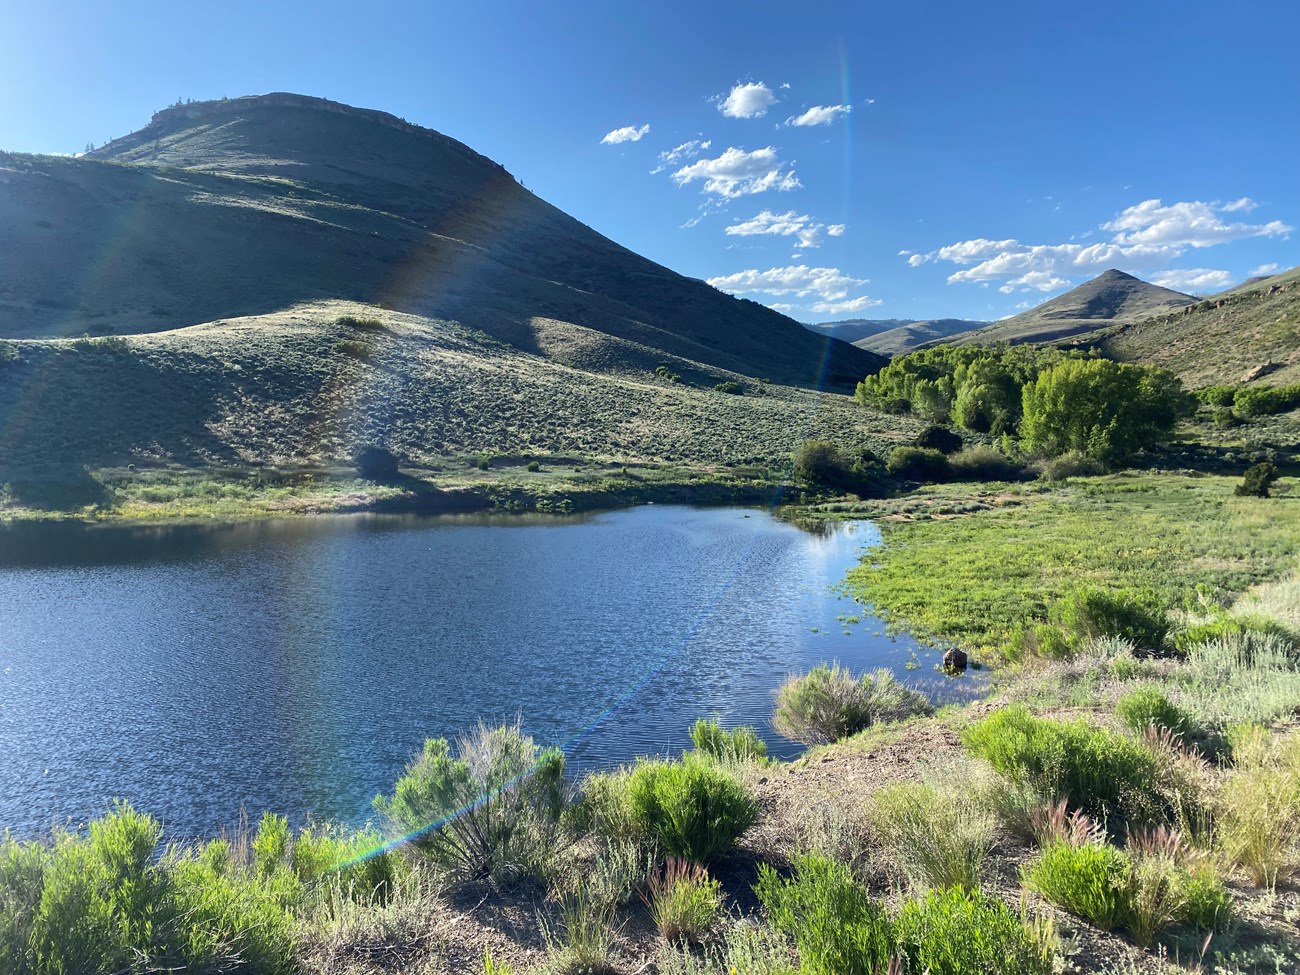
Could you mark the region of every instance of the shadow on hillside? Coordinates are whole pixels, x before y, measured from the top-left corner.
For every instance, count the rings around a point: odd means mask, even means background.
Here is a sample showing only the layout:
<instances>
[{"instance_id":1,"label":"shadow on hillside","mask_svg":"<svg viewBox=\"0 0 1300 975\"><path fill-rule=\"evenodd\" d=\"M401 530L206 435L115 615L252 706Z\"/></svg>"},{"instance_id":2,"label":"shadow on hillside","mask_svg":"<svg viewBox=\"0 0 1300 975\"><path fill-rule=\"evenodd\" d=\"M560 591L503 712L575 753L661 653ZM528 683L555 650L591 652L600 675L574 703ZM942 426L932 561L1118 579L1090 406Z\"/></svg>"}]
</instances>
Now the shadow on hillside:
<instances>
[{"instance_id":1,"label":"shadow on hillside","mask_svg":"<svg viewBox=\"0 0 1300 975\"><path fill-rule=\"evenodd\" d=\"M66 511L89 507L108 507L114 503L113 492L83 469L78 467L20 474L12 479L4 479L4 490L14 502L28 508L44 511Z\"/></svg>"}]
</instances>

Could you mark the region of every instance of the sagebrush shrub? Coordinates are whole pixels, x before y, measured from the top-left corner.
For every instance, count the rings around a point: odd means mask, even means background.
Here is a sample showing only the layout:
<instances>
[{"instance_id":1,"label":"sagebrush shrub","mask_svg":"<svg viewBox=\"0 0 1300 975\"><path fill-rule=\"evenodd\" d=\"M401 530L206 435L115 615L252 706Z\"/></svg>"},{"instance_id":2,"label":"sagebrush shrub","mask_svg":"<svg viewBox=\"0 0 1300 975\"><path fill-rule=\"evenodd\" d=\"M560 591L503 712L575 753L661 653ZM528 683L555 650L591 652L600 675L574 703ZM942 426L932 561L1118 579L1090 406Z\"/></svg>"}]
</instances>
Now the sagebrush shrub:
<instances>
[{"instance_id":1,"label":"sagebrush shrub","mask_svg":"<svg viewBox=\"0 0 1300 975\"><path fill-rule=\"evenodd\" d=\"M1051 801L1066 800L1070 809L1080 809L1113 831L1127 824L1137 825L1161 820L1164 812L1155 787L1159 766L1153 755L1138 743L1113 732L1078 721L1059 721L1035 717L1020 705L1004 708L969 726L961 733L966 747L1012 781L1030 783Z\"/></svg>"},{"instance_id":2,"label":"sagebrush shrub","mask_svg":"<svg viewBox=\"0 0 1300 975\"><path fill-rule=\"evenodd\" d=\"M557 748L541 748L516 725L491 728L480 724L474 732L458 739L455 755L446 739L428 739L422 754L409 764L390 797L377 796L373 804L396 834L459 879L508 879L521 874L542 872L557 850L560 838L560 821L567 799L564 756Z\"/></svg>"},{"instance_id":3,"label":"sagebrush shrub","mask_svg":"<svg viewBox=\"0 0 1300 975\"><path fill-rule=\"evenodd\" d=\"M951 480L962 481L1010 481L1019 479L1024 469L1008 456L995 448L984 446L973 446L948 456Z\"/></svg>"},{"instance_id":4,"label":"sagebrush shrub","mask_svg":"<svg viewBox=\"0 0 1300 975\"><path fill-rule=\"evenodd\" d=\"M727 850L757 820L758 806L745 786L731 774L712 763L689 754L680 761L643 760L632 769L627 785L627 797L633 821L654 840L665 854L705 865Z\"/></svg>"},{"instance_id":5,"label":"sagebrush shrub","mask_svg":"<svg viewBox=\"0 0 1300 975\"><path fill-rule=\"evenodd\" d=\"M873 975L886 969L895 953L894 926L885 911L852 876L848 868L816 853L794 857L794 876L783 880L769 864L761 864L755 891L768 912L773 927L793 939L799 951L801 975Z\"/></svg>"},{"instance_id":6,"label":"sagebrush shrub","mask_svg":"<svg viewBox=\"0 0 1300 975\"><path fill-rule=\"evenodd\" d=\"M1019 975L1049 975L1054 971L1055 957L1054 944L1042 942L1003 902L970 888L952 887L931 891L922 898L908 901L903 906L896 923L900 951L907 960L908 970L936 975L986 975L993 972L1013 972Z\"/></svg>"},{"instance_id":7,"label":"sagebrush shrub","mask_svg":"<svg viewBox=\"0 0 1300 975\"><path fill-rule=\"evenodd\" d=\"M809 745L824 744L852 735L874 724L933 712L926 696L899 683L890 671L883 669L856 678L844 667L821 664L804 675L789 677L777 692L777 704L772 724L783 737Z\"/></svg>"}]
</instances>

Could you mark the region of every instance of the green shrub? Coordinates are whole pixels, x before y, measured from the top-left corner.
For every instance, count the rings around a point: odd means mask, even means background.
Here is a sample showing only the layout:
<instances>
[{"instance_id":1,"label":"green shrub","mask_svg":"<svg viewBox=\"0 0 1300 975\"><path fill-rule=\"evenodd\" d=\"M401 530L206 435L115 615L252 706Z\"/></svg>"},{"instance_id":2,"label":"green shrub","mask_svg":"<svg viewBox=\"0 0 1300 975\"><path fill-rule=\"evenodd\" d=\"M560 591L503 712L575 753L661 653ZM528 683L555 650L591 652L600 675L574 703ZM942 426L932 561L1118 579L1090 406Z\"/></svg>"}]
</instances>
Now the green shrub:
<instances>
[{"instance_id":1,"label":"green shrub","mask_svg":"<svg viewBox=\"0 0 1300 975\"><path fill-rule=\"evenodd\" d=\"M472 465L478 470L485 471L489 469L491 465L492 459L488 454L481 454L476 457Z\"/></svg>"},{"instance_id":2,"label":"green shrub","mask_svg":"<svg viewBox=\"0 0 1300 975\"><path fill-rule=\"evenodd\" d=\"M924 898L905 902L896 923L898 941L910 971L939 975L987 975L994 972L1013 972L1017 975L1050 975L1054 971L1055 949L1051 943L1044 944L1005 904L974 889L953 887L931 891Z\"/></svg>"},{"instance_id":3,"label":"green shrub","mask_svg":"<svg viewBox=\"0 0 1300 975\"><path fill-rule=\"evenodd\" d=\"M904 871L915 887L978 887L985 859L992 846L994 823L992 815L968 795L920 784L902 783L883 788L872 797L869 815L879 842Z\"/></svg>"},{"instance_id":4,"label":"green shrub","mask_svg":"<svg viewBox=\"0 0 1300 975\"><path fill-rule=\"evenodd\" d=\"M1069 809L1079 809L1114 832L1126 825L1137 825L1161 820L1165 812L1155 790L1159 766L1152 754L1134 741L1081 721L1060 721L1036 718L1020 705L1003 708L967 727L961 735L967 748L1013 782L1030 784L1050 801L1066 800Z\"/></svg>"},{"instance_id":5,"label":"green shrub","mask_svg":"<svg viewBox=\"0 0 1300 975\"><path fill-rule=\"evenodd\" d=\"M400 837L458 878L499 880L543 872L559 844L561 815L566 805L565 761L558 748L541 749L516 726L490 728L481 724L474 732L459 739L454 757L447 739L428 739L422 754L410 763L391 797L377 796L373 805Z\"/></svg>"},{"instance_id":6,"label":"green shrub","mask_svg":"<svg viewBox=\"0 0 1300 975\"><path fill-rule=\"evenodd\" d=\"M358 475L364 479L382 483L398 478L400 458L389 449L376 445L364 445L355 452L352 459Z\"/></svg>"},{"instance_id":7,"label":"green shrub","mask_svg":"<svg viewBox=\"0 0 1300 975\"><path fill-rule=\"evenodd\" d=\"M716 384L713 389L719 392L734 395L744 395L746 391L742 383L734 381L724 381Z\"/></svg>"},{"instance_id":8,"label":"green shrub","mask_svg":"<svg viewBox=\"0 0 1300 975\"><path fill-rule=\"evenodd\" d=\"M656 841L664 854L684 858L698 864L707 864L729 848L757 819L758 807L748 790L734 776L710 763L688 754L679 763L644 759L633 768L627 786L627 796L633 821Z\"/></svg>"},{"instance_id":9,"label":"green shrub","mask_svg":"<svg viewBox=\"0 0 1300 975\"><path fill-rule=\"evenodd\" d=\"M723 896L720 883L710 877L703 867L685 860L669 857L660 870L652 872L648 879L645 899L651 918L660 934L668 941L700 942L719 921L722 909Z\"/></svg>"},{"instance_id":10,"label":"green shrub","mask_svg":"<svg viewBox=\"0 0 1300 975\"><path fill-rule=\"evenodd\" d=\"M1165 694L1156 687L1146 686L1132 690L1120 699L1116 707L1116 714L1127 727L1141 735L1147 728L1166 729L1180 736L1186 737L1195 731L1195 722L1187 712L1171 703Z\"/></svg>"},{"instance_id":11,"label":"green shrub","mask_svg":"<svg viewBox=\"0 0 1300 975\"><path fill-rule=\"evenodd\" d=\"M930 713L932 709L927 697L897 682L890 671L884 669L856 678L844 667L821 664L806 674L788 678L778 690L773 726L783 737L809 745L824 744L852 735L874 724Z\"/></svg>"},{"instance_id":12,"label":"green shrub","mask_svg":"<svg viewBox=\"0 0 1300 975\"><path fill-rule=\"evenodd\" d=\"M946 427L938 425L930 425L917 436L913 446L925 449L937 450L946 455L951 454L962 449L963 443L961 436Z\"/></svg>"},{"instance_id":13,"label":"green shrub","mask_svg":"<svg viewBox=\"0 0 1300 975\"><path fill-rule=\"evenodd\" d=\"M767 747L754 728L744 725L726 731L716 720L698 719L692 728L691 737L695 749L725 764L762 763L766 761Z\"/></svg>"},{"instance_id":14,"label":"green shrub","mask_svg":"<svg viewBox=\"0 0 1300 975\"><path fill-rule=\"evenodd\" d=\"M356 359L360 361L370 361L372 350L367 342L356 340L342 340L334 343L330 348L333 353Z\"/></svg>"},{"instance_id":15,"label":"green shrub","mask_svg":"<svg viewBox=\"0 0 1300 975\"><path fill-rule=\"evenodd\" d=\"M1239 387L1228 385L1216 385L1197 390L1194 395L1206 406L1220 408L1231 408L1234 404Z\"/></svg>"},{"instance_id":16,"label":"green shrub","mask_svg":"<svg viewBox=\"0 0 1300 975\"><path fill-rule=\"evenodd\" d=\"M1270 497L1272 484L1279 478L1280 473L1275 464L1266 461L1254 465L1246 470L1242 483L1234 491L1235 495L1245 497Z\"/></svg>"},{"instance_id":17,"label":"green shrub","mask_svg":"<svg viewBox=\"0 0 1300 975\"><path fill-rule=\"evenodd\" d=\"M962 450L948 457L952 480L961 481L1010 481L1019 479L1023 469L1004 453L991 447L983 446L976 446Z\"/></svg>"},{"instance_id":18,"label":"green shrub","mask_svg":"<svg viewBox=\"0 0 1300 975\"><path fill-rule=\"evenodd\" d=\"M676 373L666 364L661 364L654 369L656 375L672 383L681 383L681 379L680 375Z\"/></svg>"},{"instance_id":19,"label":"green shrub","mask_svg":"<svg viewBox=\"0 0 1300 975\"><path fill-rule=\"evenodd\" d=\"M772 926L792 939L799 950L801 975L872 975L885 970L894 954L895 937L892 923L882 907L872 900L866 889L853 878L848 868L818 854L804 854L794 857L794 876L783 880L769 864L760 864L755 892L768 911Z\"/></svg>"},{"instance_id":20,"label":"green shrub","mask_svg":"<svg viewBox=\"0 0 1300 975\"><path fill-rule=\"evenodd\" d=\"M891 475L917 481L940 482L949 480L952 472L948 458L938 450L915 447L896 447L890 453L885 467Z\"/></svg>"},{"instance_id":21,"label":"green shrub","mask_svg":"<svg viewBox=\"0 0 1300 975\"><path fill-rule=\"evenodd\" d=\"M609 971L611 954L615 937L614 912L612 906L593 901L588 890L582 884L575 884L556 896L559 909L559 925L542 920L542 936L550 955L548 967L552 971L582 975Z\"/></svg>"},{"instance_id":22,"label":"green shrub","mask_svg":"<svg viewBox=\"0 0 1300 975\"><path fill-rule=\"evenodd\" d=\"M1244 417L1252 417L1280 413L1300 407L1300 384L1285 386L1262 386L1241 388L1236 392L1233 404L1237 413Z\"/></svg>"},{"instance_id":23,"label":"green shrub","mask_svg":"<svg viewBox=\"0 0 1300 975\"><path fill-rule=\"evenodd\" d=\"M354 328L359 330L370 331L384 330L385 326L380 320L347 315L339 317L334 321L337 325Z\"/></svg>"},{"instance_id":24,"label":"green shrub","mask_svg":"<svg viewBox=\"0 0 1300 975\"><path fill-rule=\"evenodd\" d=\"M826 440L807 440L792 454L793 472L797 478L812 487L854 492L860 495L879 493L881 479L878 459L867 449L855 455Z\"/></svg>"},{"instance_id":25,"label":"green shrub","mask_svg":"<svg viewBox=\"0 0 1300 975\"><path fill-rule=\"evenodd\" d=\"M1106 466L1100 460L1090 457L1081 451L1068 451L1056 457L1045 460L1038 465L1040 479L1051 481L1062 481L1072 477L1085 477L1098 476L1106 473Z\"/></svg>"},{"instance_id":26,"label":"green shrub","mask_svg":"<svg viewBox=\"0 0 1300 975\"><path fill-rule=\"evenodd\" d=\"M1175 923L1206 931L1223 929L1231 917L1231 898L1211 865L1196 851L1191 850L1176 832L1162 828L1131 835L1127 853L1100 842L1076 844L1058 840L1045 848L1040 860L1022 873L1027 887L1106 931L1118 926L1127 929L1140 946L1149 947L1160 933Z\"/></svg>"},{"instance_id":27,"label":"green shrub","mask_svg":"<svg viewBox=\"0 0 1300 975\"><path fill-rule=\"evenodd\" d=\"M1038 861L1025 871L1023 878L1027 887L1040 893L1049 900L1074 914L1087 920L1103 931L1108 931L1122 923L1126 914L1129 861L1118 849L1103 843L1090 843L1077 846L1058 840L1046 847Z\"/></svg>"},{"instance_id":28,"label":"green shrub","mask_svg":"<svg viewBox=\"0 0 1300 975\"><path fill-rule=\"evenodd\" d=\"M1111 591L1093 588L1080 588L1050 607L1049 618L1064 629L1078 648L1102 638L1123 638L1142 651L1157 652L1163 648L1171 624L1165 611L1151 595L1122 590Z\"/></svg>"},{"instance_id":29,"label":"green shrub","mask_svg":"<svg viewBox=\"0 0 1300 975\"><path fill-rule=\"evenodd\" d=\"M528 472L533 472L531 473L539 472L541 468L539 461L533 460L528 463L526 468Z\"/></svg>"},{"instance_id":30,"label":"green shrub","mask_svg":"<svg viewBox=\"0 0 1300 975\"><path fill-rule=\"evenodd\" d=\"M88 834L56 833L52 843L20 842L6 836L0 843L0 969L8 975L71 975L164 970L287 973L292 970L296 926L289 909L302 893L299 885L285 870L267 878L232 861L225 840L198 847L160 849L162 830L156 820L120 803L112 812L91 822Z\"/></svg>"},{"instance_id":31,"label":"green shrub","mask_svg":"<svg viewBox=\"0 0 1300 975\"><path fill-rule=\"evenodd\" d=\"M1271 617L1250 615L1225 615L1205 622L1190 624L1173 634L1172 643L1175 650L1185 655L1192 647L1214 640L1246 637L1247 634L1276 635L1289 642L1293 637L1288 627Z\"/></svg>"}]
</instances>

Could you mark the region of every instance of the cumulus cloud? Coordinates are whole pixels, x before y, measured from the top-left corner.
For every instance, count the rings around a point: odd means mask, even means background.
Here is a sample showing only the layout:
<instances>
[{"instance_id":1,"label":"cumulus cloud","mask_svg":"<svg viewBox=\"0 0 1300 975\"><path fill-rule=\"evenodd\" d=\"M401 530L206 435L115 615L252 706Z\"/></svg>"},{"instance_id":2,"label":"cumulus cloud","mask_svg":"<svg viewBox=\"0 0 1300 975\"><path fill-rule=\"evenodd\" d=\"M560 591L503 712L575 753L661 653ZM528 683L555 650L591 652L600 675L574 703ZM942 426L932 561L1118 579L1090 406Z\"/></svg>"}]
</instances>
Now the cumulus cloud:
<instances>
[{"instance_id":1,"label":"cumulus cloud","mask_svg":"<svg viewBox=\"0 0 1300 975\"><path fill-rule=\"evenodd\" d=\"M1252 269L1248 273L1248 277L1267 276L1275 274L1281 269L1279 263L1267 263L1258 266Z\"/></svg>"},{"instance_id":2,"label":"cumulus cloud","mask_svg":"<svg viewBox=\"0 0 1300 975\"><path fill-rule=\"evenodd\" d=\"M658 154L659 165L651 172L656 174L668 168L695 158L703 152L711 147L711 140L704 140L694 139L683 143L672 149L663 151Z\"/></svg>"},{"instance_id":3,"label":"cumulus cloud","mask_svg":"<svg viewBox=\"0 0 1300 975\"><path fill-rule=\"evenodd\" d=\"M791 304L778 302L769 304L766 307L783 314L787 314L795 310L796 306Z\"/></svg>"},{"instance_id":4,"label":"cumulus cloud","mask_svg":"<svg viewBox=\"0 0 1300 975\"><path fill-rule=\"evenodd\" d=\"M1202 293L1222 290L1236 284L1236 279L1230 271L1199 268L1172 269L1153 276L1151 281L1160 286L1188 293Z\"/></svg>"},{"instance_id":5,"label":"cumulus cloud","mask_svg":"<svg viewBox=\"0 0 1300 975\"><path fill-rule=\"evenodd\" d=\"M1227 204L1192 201L1164 205L1160 200L1147 200L1123 210L1100 227L1113 235L1110 240L1087 244L1075 241L1061 244L1026 244L1014 239L997 240L980 238L962 241L925 253L908 253L908 264L914 267L938 260L962 267L948 277L948 282L998 283L1005 294L1018 290L1048 292L1071 285L1078 276L1095 274L1115 266L1141 271L1164 268L1188 251L1254 237L1276 237L1288 235L1294 228L1276 220L1265 223L1244 223L1223 217L1225 213L1250 212L1256 205L1245 197ZM1203 284L1193 283L1197 275L1227 273L1198 269L1177 272L1186 286L1214 287L1218 278L1206 278Z\"/></svg>"},{"instance_id":6,"label":"cumulus cloud","mask_svg":"<svg viewBox=\"0 0 1300 975\"><path fill-rule=\"evenodd\" d=\"M735 118L758 118L764 116L769 108L778 101L775 95L762 81L734 85L727 97L719 99L718 108L725 116Z\"/></svg>"},{"instance_id":7,"label":"cumulus cloud","mask_svg":"<svg viewBox=\"0 0 1300 975\"><path fill-rule=\"evenodd\" d=\"M814 106L799 115L790 117L786 121L785 125L802 127L813 126L830 125L839 118L850 113L851 106L843 104L828 106Z\"/></svg>"},{"instance_id":8,"label":"cumulus cloud","mask_svg":"<svg viewBox=\"0 0 1300 975\"><path fill-rule=\"evenodd\" d=\"M725 233L729 235L744 236L772 235L798 237L797 248L814 248L820 246L822 233L840 237L845 231L845 225L833 225L828 227L816 221L812 217L790 210L783 214L777 214L764 209L754 217L727 227Z\"/></svg>"},{"instance_id":9,"label":"cumulus cloud","mask_svg":"<svg viewBox=\"0 0 1300 975\"><path fill-rule=\"evenodd\" d=\"M617 144L640 141L650 130L649 123L638 126L627 126L615 129L607 133L601 140L601 144Z\"/></svg>"},{"instance_id":10,"label":"cumulus cloud","mask_svg":"<svg viewBox=\"0 0 1300 975\"><path fill-rule=\"evenodd\" d=\"M867 283L867 279L856 279L844 274L838 268L814 267L801 264L765 270L749 269L728 275L707 279L707 283L718 289L734 294L757 292L775 295L793 294L798 297L815 296L823 301L836 301L846 299L849 291Z\"/></svg>"},{"instance_id":11,"label":"cumulus cloud","mask_svg":"<svg viewBox=\"0 0 1300 975\"><path fill-rule=\"evenodd\" d=\"M770 146L749 152L733 147L728 148L721 156L711 159L700 159L674 172L671 178L679 185L686 185L702 179L705 192L728 198L756 194L769 190L788 191L802 186L792 168L788 168L778 159L777 150Z\"/></svg>"},{"instance_id":12,"label":"cumulus cloud","mask_svg":"<svg viewBox=\"0 0 1300 975\"><path fill-rule=\"evenodd\" d=\"M881 300L871 298L866 295L856 298L838 302L816 302L811 307L812 311L822 314L838 315L848 313L861 312L881 304Z\"/></svg>"},{"instance_id":13,"label":"cumulus cloud","mask_svg":"<svg viewBox=\"0 0 1300 975\"><path fill-rule=\"evenodd\" d=\"M1280 236L1294 229L1276 220L1263 225L1225 221L1219 214L1225 212L1248 212L1257 206L1248 197L1225 205L1209 204L1197 201L1177 203L1164 207L1160 200L1148 200L1122 211L1115 219L1102 225L1102 229L1116 232L1115 242L1121 244L1166 244L1199 248L1255 236Z\"/></svg>"}]
</instances>

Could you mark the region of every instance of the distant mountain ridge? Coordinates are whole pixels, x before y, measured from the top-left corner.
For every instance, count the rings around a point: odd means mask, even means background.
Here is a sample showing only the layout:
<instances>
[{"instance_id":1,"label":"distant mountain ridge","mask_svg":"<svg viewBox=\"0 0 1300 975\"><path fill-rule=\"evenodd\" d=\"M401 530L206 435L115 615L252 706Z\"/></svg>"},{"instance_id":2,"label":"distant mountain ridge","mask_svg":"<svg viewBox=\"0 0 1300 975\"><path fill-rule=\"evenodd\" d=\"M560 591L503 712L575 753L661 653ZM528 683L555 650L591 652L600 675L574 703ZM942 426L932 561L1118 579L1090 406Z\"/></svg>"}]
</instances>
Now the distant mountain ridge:
<instances>
[{"instance_id":1,"label":"distant mountain ridge","mask_svg":"<svg viewBox=\"0 0 1300 975\"><path fill-rule=\"evenodd\" d=\"M1192 296L1155 285L1116 269L1111 269L1069 291L1020 314L958 337L954 341L958 344L989 344L1005 341L1015 344L1030 342L1053 342L1082 335L1120 323L1135 321L1165 310L1193 304L1198 300Z\"/></svg>"},{"instance_id":2,"label":"distant mountain ridge","mask_svg":"<svg viewBox=\"0 0 1300 975\"><path fill-rule=\"evenodd\" d=\"M851 319L805 326L818 334L827 334L851 343L861 349L887 356L902 354L924 343L986 326L988 322L957 319L916 320L910 319L889 319L885 320Z\"/></svg>"}]
</instances>

